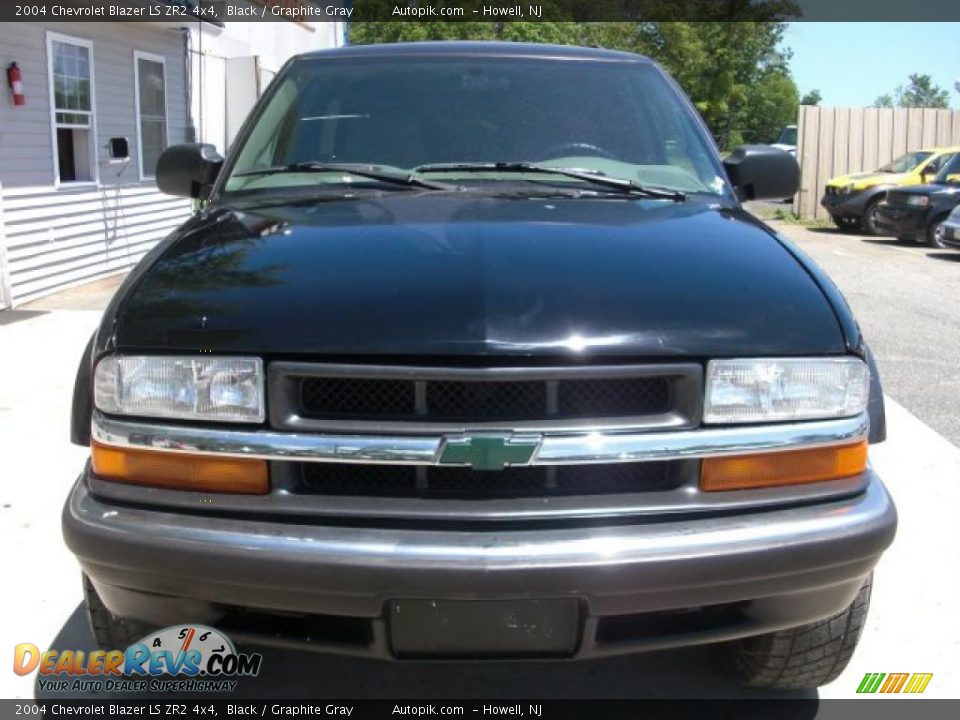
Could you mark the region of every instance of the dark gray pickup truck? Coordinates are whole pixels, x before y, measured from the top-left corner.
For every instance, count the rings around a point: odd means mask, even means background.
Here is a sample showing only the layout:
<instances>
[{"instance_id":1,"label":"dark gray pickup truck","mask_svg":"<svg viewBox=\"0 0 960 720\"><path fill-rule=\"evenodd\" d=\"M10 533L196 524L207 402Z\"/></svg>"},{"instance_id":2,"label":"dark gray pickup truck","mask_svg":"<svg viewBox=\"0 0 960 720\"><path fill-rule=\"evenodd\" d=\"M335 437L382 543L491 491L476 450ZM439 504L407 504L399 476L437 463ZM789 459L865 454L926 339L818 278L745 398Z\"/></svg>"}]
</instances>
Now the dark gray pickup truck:
<instances>
[{"instance_id":1,"label":"dark gray pickup truck","mask_svg":"<svg viewBox=\"0 0 960 720\"><path fill-rule=\"evenodd\" d=\"M782 688L814 687L832 680L848 663L865 621L873 567L895 534L895 507L867 459L868 444L885 438L882 390L870 352L843 297L807 256L740 208L742 199L790 197L797 188L797 163L782 150L744 145L722 162L705 126L675 83L644 57L602 50L513 44L440 43L348 48L298 57L281 70L224 159L203 144L168 148L156 169L161 190L206 201L200 211L147 256L119 289L78 368L72 439L92 452L63 510L64 535L83 569L88 607L98 643L117 648L164 624L207 623L249 643L277 642L383 659L587 658L701 643L723 644L727 669L745 684Z\"/></svg>"}]
</instances>

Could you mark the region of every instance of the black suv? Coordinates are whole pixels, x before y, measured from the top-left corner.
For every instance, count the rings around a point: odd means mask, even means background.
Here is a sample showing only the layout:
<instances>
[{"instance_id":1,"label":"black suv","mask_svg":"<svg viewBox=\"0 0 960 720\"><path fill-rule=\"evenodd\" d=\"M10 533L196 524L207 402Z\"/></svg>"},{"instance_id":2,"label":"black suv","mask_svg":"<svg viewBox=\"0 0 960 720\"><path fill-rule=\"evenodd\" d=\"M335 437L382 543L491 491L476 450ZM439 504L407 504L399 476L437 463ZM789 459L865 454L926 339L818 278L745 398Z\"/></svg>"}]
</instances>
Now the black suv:
<instances>
[{"instance_id":1,"label":"black suv","mask_svg":"<svg viewBox=\"0 0 960 720\"><path fill-rule=\"evenodd\" d=\"M79 366L72 438L92 451L64 509L64 538L83 566L87 604L98 643L117 648L164 624L208 623L239 638L389 659L586 658L699 643L723 643L729 672L755 687L815 687L843 670L864 627L873 567L895 534L895 507L867 460L867 445L884 439L883 395L870 352L847 305L831 281L798 249L740 208L742 198L784 198L796 192L799 169L788 153L764 146L740 147L722 163L701 118L673 81L645 57L596 49L512 44L434 43L347 48L298 57L284 68L256 107L225 161L208 145L173 146L160 158L156 177L162 190L204 200L202 209L147 256L120 288Z\"/></svg>"},{"instance_id":2,"label":"black suv","mask_svg":"<svg viewBox=\"0 0 960 720\"><path fill-rule=\"evenodd\" d=\"M880 204L878 211L878 223L881 228L897 236L899 240L923 242L935 248L946 248L943 238L942 226L952 211L960 202L960 154L955 154L946 162L930 184L897 188L887 191L884 202Z\"/></svg>"}]
</instances>

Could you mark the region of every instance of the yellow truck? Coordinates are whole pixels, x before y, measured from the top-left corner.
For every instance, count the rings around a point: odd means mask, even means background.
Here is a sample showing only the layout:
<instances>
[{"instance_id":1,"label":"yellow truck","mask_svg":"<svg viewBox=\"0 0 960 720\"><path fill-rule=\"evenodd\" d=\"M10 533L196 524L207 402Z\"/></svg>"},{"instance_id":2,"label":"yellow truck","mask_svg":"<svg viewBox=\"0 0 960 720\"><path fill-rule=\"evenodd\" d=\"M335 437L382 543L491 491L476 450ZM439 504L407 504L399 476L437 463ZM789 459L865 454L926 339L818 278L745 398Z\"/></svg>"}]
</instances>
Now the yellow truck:
<instances>
[{"instance_id":1,"label":"yellow truck","mask_svg":"<svg viewBox=\"0 0 960 720\"><path fill-rule=\"evenodd\" d=\"M879 217L879 207L889 189L897 187L925 184L933 178L953 155L960 152L960 147L939 147L908 152L874 171L857 173L832 178L827 182L821 204L827 210L838 227L850 230L862 230L870 235L883 234L882 221Z\"/></svg>"}]
</instances>

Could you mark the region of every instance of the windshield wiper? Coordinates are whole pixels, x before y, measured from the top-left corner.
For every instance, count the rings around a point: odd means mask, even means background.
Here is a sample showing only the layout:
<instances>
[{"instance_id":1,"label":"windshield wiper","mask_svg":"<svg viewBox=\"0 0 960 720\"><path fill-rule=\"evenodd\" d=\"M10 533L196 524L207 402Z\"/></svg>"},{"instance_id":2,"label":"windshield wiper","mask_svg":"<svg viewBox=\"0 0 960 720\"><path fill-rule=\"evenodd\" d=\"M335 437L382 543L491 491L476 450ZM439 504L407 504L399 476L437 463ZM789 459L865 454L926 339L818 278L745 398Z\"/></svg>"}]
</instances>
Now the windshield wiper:
<instances>
[{"instance_id":1,"label":"windshield wiper","mask_svg":"<svg viewBox=\"0 0 960 720\"><path fill-rule=\"evenodd\" d=\"M431 181L417 177L414 173L402 174L397 174L380 171L374 165L351 164L347 163L341 164L316 161L303 161L285 165L281 165L258 168L233 173L232 177L243 177L291 173L340 173L352 175L395 185L447 191L458 190L457 186Z\"/></svg>"},{"instance_id":2,"label":"windshield wiper","mask_svg":"<svg viewBox=\"0 0 960 720\"><path fill-rule=\"evenodd\" d=\"M413 169L412 173L437 172L462 172L541 173L558 175L613 189L628 194L654 199L663 199L681 203L687 198L683 192L647 187L628 179L613 177L597 172L573 168L562 168L546 166L531 162L494 162L492 163L441 163L422 165Z\"/></svg>"}]
</instances>

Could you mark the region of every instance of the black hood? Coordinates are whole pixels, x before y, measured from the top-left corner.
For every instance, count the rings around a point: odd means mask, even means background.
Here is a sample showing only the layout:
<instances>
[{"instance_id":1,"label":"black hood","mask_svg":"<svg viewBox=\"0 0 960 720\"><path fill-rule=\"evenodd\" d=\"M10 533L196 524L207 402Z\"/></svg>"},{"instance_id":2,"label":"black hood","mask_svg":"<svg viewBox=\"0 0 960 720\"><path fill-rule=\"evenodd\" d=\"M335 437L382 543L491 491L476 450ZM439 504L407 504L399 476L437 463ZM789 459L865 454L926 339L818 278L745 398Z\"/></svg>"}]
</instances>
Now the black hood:
<instances>
[{"instance_id":1,"label":"black hood","mask_svg":"<svg viewBox=\"0 0 960 720\"><path fill-rule=\"evenodd\" d=\"M846 351L837 315L806 269L769 231L742 212L695 198L679 204L666 201L589 198L511 198L463 194L394 192L373 197L259 209L216 208L192 220L134 276L108 317L117 350L252 353L274 356L483 356L502 355L640 357L697 357L826 354Z\"/></svg>"}]
</instances>

